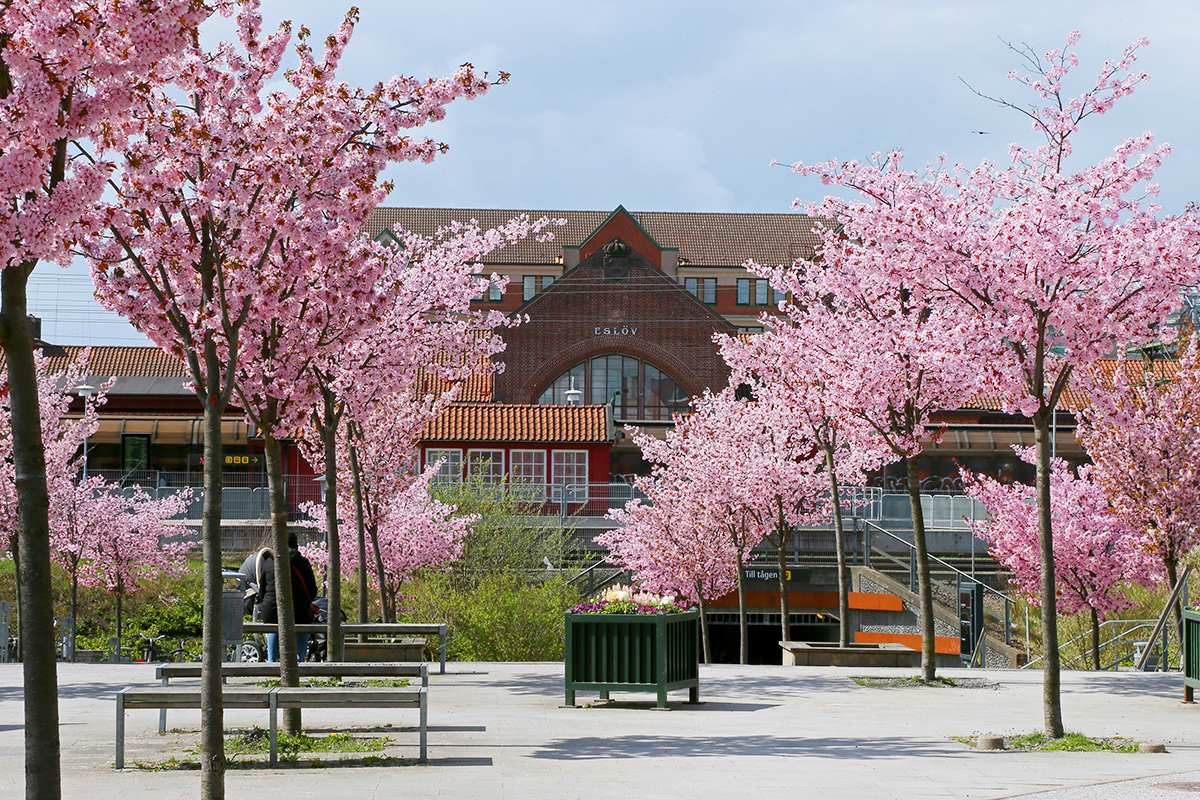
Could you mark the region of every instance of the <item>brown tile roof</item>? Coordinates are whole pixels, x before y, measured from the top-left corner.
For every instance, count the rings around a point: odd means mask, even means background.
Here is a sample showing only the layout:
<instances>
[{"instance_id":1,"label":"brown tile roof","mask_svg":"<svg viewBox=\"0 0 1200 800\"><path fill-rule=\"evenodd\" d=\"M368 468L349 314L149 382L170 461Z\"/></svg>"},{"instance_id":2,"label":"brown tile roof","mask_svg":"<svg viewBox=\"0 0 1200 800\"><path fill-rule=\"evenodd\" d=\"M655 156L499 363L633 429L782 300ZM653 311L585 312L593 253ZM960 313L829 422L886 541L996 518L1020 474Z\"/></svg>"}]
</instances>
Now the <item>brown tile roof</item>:
<instances>
[{"instance_id":1,"label":"brown tile roof","mask_svg":"<svg viewBox=\"0 0 1200 800\"><path fill-rule=\"evenodd\" d=\"M493 377L491 373L472 375L462 382L462 388L456 400L460 403L489 403L492 397ZM418 378L415 391L416 395L435 394L440 394L450 389L450 383L435 374L423 370Z\"/></svg>"},{"instance_id":2,"label":"brown tile roof","mask_svg":"<svg viewBox=\"0 0 1200 800\"><path fill-rule=\"evenodd\" d=\"M1134 382L1138 382L1148 367L1157 378L1170 378L1178 369L1178 362L1174 360L1164 360L1146 361L1139 359L1101 359L1095 364L1106 384L1112 381L1118 369L1123 368L1128 379ZM1063 411L1074 411L1085 408L1091 403L1088 395L1080 389L1077 380L1072 380L1065 391L1059 407ZM988 397L975 397L963 407L967 408L1000 411L1002 406L996 398Z\"/></svg>"},{"instance_id":3,"label":"brown tile roof","mask_svg":"<svg viewBox=\"0 0 1200 800\"><path fill-rule=\"evenodd\" d=\"M573 406L569 405L518 405L496 404L478 405L454 404L427 425L421 439L426 442L475 442L602 443L611 441L606 406L602 405Z\"/></svg>"},{"instance_id":4,"label":"brown tile roof","mask_svg":"<svg viewBox=\"0 0 1200 800\"><path fill-rule=\"evenodd\" d=\"M798 257L809 257L818 241L812 230L815 220L805 215L794 213L629 212L631 216L664 248L678 248L680 259L693 266L739 266L748 258L769 266L789 263ZM484 259L486 264L554 265L563 252L563 246L578 246L608 218L610 211L575 211L555 210L412 208L379 207L365 225L369 235L374 236L389 228L402 229L423 235L431 235L452 221L468 222L474 218L485 228L496 227L521 214L536 218L566 219L566 226L553 226L554 241L540 243L529 237Z\"/></svg>"},{"instance_id":5,"label":"brown tile roof","mask_svg":"<svg viewBox=\"0 0 1200 800\"><path fill-rule=\"evenodd\" d=\"M185 363L156 347L148 346L92 346L87 368L89 375L97 376L190 378ZM49 359L49 365L52 372L62 371L79 356L86 347L75 345L57 345L43 344L43 352Z\"/></svg>"}]
</instances>

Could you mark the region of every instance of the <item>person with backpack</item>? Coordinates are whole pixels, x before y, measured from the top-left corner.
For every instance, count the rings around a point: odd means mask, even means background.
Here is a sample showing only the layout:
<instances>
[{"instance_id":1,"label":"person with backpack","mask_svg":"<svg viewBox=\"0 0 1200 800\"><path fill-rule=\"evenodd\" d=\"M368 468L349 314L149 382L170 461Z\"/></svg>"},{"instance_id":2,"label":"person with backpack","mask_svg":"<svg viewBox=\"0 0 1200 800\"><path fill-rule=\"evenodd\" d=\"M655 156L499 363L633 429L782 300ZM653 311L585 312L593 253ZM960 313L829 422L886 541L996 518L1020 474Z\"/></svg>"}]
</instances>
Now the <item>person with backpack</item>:
<instances>
[{"instance_id":1,"label":"person with backpack","mask_svg":"<svg viewBox=\"0 0 1200 800\"><path fill-rule=\"evenodd\" d=\"M296 624L312 623L313 617L313 602L317 596L317 584L310 562L298 551L298 541L295 533L288 532L289 557L293 606ZM269 555L261 560L259 600L255 607L255 613L262 622L278 623L278 611L276 601L276 587L273 557ZM278 633L268 633L267 638L267 662L279 661ZM296 633L297 661L305 662L309 634Z\"/></svg>"}]
</instances>

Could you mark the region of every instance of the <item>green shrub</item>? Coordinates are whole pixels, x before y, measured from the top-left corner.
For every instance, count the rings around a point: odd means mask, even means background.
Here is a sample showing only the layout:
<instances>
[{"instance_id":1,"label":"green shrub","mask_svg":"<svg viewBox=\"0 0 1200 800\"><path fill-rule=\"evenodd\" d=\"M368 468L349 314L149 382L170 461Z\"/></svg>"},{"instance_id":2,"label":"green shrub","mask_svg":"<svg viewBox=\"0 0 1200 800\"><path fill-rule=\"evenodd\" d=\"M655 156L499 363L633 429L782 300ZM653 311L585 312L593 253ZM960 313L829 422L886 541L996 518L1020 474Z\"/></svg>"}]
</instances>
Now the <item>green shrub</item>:
<instances>
[{"instance_id":1,"label":"green shrub","mask_svg":"<svg viewBox=\"0 0 1200 800\"><path fill-rule=\"evenodd\" d=\"M450 635L448 658L464 661L553 661L563 659L564 633L564 612L582 599L579 592L558 577L540 583L527 581L521 576L499 575L484 577L465 587L455 587L446 574L435 573L426 575L410 583L406 589L405 617L411 621L447 623Z\"/></svg>"}]
</instances>

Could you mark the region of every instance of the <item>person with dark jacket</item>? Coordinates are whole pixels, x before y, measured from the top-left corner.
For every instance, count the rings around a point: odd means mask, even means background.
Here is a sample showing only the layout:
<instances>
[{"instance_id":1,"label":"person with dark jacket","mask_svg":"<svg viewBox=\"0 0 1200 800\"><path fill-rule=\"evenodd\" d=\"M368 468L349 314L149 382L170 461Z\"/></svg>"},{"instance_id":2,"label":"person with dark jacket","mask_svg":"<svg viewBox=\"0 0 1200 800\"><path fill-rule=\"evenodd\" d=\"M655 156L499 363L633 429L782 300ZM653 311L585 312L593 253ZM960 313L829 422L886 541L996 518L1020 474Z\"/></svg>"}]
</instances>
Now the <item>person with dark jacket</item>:
<instances>
[{"instance_id":1,"label":"person with dark jacket","mask_svg":"<svg viewBox=\"0 0 1200 800\"><path fill-rule=\"evenodd\" d=\"M295 623L300 624L312 623L313 617L312 603L317 598L317 583L310 563L298 550L298 541L295 533L289 533L288 540L292 595ZM255 607L256 614L262 622L278 623L274 565L271 556L266 554L261 563L261 584L258 603ZM276 663L279 659L278 635L270 632L267 636L267 661ZM305 661L309 634L296 634L298 662Z\"/></svg>"}]
</instances>

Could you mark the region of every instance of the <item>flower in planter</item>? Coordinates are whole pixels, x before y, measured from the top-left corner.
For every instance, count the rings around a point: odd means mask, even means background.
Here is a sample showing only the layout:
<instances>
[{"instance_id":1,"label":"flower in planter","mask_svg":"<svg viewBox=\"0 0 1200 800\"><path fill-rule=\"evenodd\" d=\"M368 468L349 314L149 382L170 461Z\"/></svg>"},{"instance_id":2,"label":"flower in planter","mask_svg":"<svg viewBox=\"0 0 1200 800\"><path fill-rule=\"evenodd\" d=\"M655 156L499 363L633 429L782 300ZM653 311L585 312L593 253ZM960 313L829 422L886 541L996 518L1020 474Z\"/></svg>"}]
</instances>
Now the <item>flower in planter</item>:
<instances>
[{"instance_id":1,"label":"flower in planter","mask_svg":"<svg viewBox=\"0 0 1200 800\"><path fill-rule=\"evenodd\" d=\"M673 595L660 596L647 592L635 591L632 587L617 585L606 589L596 598L589 602L578 604L572 609L572 613L585 614L636 614L677 613L687 610L687 606L679 605Z\"/></svg>"}]
</instances>

